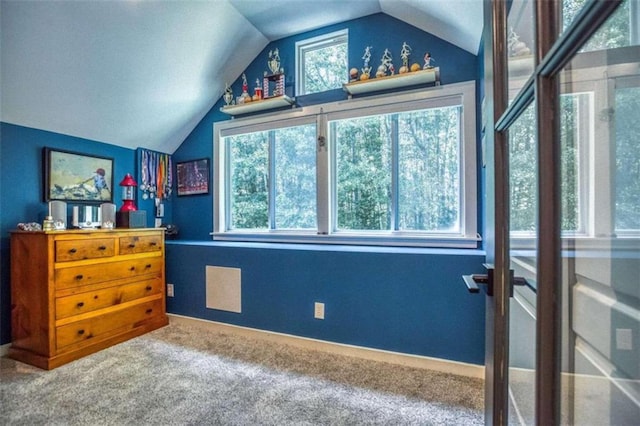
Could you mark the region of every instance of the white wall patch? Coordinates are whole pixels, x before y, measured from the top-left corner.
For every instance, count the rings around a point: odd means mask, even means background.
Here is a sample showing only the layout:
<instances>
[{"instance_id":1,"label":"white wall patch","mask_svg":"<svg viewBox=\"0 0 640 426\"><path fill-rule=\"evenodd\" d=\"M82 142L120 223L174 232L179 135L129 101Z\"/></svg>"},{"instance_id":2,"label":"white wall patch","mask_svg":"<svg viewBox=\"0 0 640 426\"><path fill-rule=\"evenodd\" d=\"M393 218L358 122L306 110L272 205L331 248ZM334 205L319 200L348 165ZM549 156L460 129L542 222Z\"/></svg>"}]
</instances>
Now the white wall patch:
<instances>
[{"instance_id":1,"label":"white wall patch","mask_svg":"<svg viewBox=\"0 0 640 426\"><path fill-rule=\"evenodd\" d=\"M211 266L206 266L206 308L215 309L233 312L237 313L241 313L241 270L238 268L234 268Z\"/></svg>"}]
</instances>

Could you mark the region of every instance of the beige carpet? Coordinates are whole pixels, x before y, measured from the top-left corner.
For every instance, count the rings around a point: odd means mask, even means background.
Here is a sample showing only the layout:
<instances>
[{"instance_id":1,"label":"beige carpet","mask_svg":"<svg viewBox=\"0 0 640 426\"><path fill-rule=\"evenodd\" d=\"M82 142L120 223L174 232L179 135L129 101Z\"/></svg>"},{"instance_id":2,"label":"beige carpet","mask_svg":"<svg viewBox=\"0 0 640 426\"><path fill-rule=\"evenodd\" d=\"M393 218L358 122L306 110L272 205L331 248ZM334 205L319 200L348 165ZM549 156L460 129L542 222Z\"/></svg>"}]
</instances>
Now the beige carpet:
<instances>
[{"instance_id":1,"label":"beige carpet","mask_svg":"<svg viewBox=\"0 0 640 426\"><path fill-rule=\"evenodd\" d=\"M5 358L0 359L0 416L3 424L108 424L311 425L403 425L464 425L483 424L483 380L305 349L227 332L205 332L202 328L174 321L169 326L121 344L48 372Z\"/></svg>"}]
</instances>

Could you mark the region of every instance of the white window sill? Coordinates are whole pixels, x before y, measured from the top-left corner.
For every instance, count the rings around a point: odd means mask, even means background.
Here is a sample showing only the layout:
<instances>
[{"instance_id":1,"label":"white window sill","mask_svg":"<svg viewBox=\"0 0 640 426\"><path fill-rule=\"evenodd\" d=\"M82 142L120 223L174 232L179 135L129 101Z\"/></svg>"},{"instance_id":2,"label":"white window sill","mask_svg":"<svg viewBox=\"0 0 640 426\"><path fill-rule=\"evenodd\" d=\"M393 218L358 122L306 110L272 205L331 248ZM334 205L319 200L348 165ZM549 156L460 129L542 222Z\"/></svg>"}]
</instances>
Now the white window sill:
<instances>
[{"instance_id":1,"label":"white window sill","mask_svg":"<svg viewBox=\"0 0 640 426\"><path fill-rule=\"evenodd\" d=\"M380 235L356 235L345 233L337 233L326 235L320 235L312 233L305 234L299 233L295 234L275 232L266 232L262 235L254 233L230 232L223 233L212 233L214 241L241 242L276 243L293 244L335 245L354 246L404 247L439 248L450 248L477 249L480 237L469 238L448 235L436 236L420 236L396 235L392 236Z\"/></svg>"}]
</instances>

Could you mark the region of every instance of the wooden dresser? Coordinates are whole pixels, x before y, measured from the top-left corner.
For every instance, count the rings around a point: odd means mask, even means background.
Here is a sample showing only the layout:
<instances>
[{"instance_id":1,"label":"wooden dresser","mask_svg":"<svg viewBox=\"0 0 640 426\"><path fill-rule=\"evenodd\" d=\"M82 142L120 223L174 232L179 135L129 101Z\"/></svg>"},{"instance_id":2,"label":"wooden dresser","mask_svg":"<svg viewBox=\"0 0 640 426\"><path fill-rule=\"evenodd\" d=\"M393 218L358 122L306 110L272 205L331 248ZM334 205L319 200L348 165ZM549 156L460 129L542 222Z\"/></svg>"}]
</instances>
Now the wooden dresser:
<instances>
[{"instance_id":1,"label":"wooden dresser","mask_svg":"<svg viewBox=\"0 0 640 426\"><path fill-rule=\"evenodd\" d=\"M165 294L164 233L162 229L79 230L36 232L15 231L11 235L11 301L12 343L8 353L9 357L46 369L51 369L168 324Z\"/></svg>"}]
</instances>

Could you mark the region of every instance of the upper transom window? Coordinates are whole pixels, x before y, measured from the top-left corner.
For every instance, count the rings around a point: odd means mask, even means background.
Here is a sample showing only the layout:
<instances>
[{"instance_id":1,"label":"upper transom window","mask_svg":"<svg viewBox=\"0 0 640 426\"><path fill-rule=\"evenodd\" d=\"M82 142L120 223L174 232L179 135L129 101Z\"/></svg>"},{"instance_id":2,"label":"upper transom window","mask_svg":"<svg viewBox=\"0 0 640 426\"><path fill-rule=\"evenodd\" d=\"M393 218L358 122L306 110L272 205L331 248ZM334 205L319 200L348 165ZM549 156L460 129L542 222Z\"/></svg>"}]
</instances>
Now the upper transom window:
<instances>
[{"instance_id":1,"label":"upper transom window","mask_svg":"<svg viewBox=\"0 0 640 426\"><path fill-rule=\"evenodd\" d=\"M337 32L297 42L296 43L296 95L303 95L341 88L343 83L347 82L348 78L348 30L345 29Z\"/></svg>"}]
</instances>

